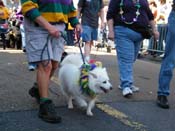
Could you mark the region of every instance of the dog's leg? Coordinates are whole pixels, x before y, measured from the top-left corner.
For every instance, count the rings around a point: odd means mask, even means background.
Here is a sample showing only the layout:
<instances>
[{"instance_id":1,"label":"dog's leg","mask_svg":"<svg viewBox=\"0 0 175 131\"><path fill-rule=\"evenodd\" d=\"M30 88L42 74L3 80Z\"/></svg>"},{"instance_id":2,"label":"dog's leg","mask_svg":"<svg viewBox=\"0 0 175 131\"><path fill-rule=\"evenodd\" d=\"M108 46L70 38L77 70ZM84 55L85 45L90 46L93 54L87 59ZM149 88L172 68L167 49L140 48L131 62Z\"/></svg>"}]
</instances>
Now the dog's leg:
<instances>
[{"instance_id":1,"label":"dog's leg","mask_svg":"<svg viewBox=\"0 0 175 131\"><path fill-rule=\"evenodd\" d=\"M93 100L89 101L87 110L86 114L89 116L93 116L92 109L94 107L95 103L95 99L91 99Z\"/></svg>"},{"instance_id":2,"label":"dog's leg","mask_svg":"<svg viewBox=\"0 0 175 131\"><path fill-rule=\"evenodd\" d=\"M68 99L68 109L73 109L73 102L72 104L73 97L71 95Z\"/></svg>"},{"instance_id":3,"label":"dog's leg","mask_svg":"<svg viewBox=\"0 0 175 131\"><path fill-rule=\"evenodd\" d=\"M87 102L83 99L80 97L75 97L75 99L79 107L86 109L87 107Z\"/></svg>"}]
</instances>

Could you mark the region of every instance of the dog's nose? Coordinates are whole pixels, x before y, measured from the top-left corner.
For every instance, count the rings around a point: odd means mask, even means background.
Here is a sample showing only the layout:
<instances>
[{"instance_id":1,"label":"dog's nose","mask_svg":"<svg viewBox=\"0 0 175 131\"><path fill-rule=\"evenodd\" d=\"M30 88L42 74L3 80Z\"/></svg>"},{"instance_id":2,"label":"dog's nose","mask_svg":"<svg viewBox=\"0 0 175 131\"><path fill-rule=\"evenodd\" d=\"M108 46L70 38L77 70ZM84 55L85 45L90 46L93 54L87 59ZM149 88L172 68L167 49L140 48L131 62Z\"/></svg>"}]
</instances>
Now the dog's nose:
<instances>
[{"instance_id":1,"label":"dog's nose","mask_svg":"<svg viewBox=\"0 0 175 131\"><path fill-rule=\"evenodd\" d=\"M110 89L111 90L114 88L111 86Z\"/></svg>"}]
</instances>

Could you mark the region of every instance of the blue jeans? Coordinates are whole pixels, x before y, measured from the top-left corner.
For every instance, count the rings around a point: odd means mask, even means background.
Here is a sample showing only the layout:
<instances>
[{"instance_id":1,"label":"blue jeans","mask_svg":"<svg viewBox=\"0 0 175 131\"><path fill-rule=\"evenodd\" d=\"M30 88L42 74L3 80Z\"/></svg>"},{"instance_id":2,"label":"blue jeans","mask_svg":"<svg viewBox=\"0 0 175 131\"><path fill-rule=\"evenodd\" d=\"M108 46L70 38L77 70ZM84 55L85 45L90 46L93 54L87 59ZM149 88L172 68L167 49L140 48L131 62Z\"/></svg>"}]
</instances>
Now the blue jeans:
<instances>
[{"instance_id":1,"label":"blue jeans","mask_svg":"<svg viewBox=\"0 0 175 131\"><path fill-rule=\"evenodd\" d=\"M123 89L127 87L131 87L133 83L133 65L136 60L137 56L141 46L141 42L143 39L140 33L138 33L128 28L121 26L115 26L114 30L115 34L115 41L117 56L118 60L118 64L120 76L121 85L120 85L122 88Z\"/></svg>"},{"instance_id":2,"label":"blue jeans","mask_svg":"<svg viewBox=\"0 0 175 131\"><path fill-rule=\"evenodd\" d=\"M168 96L170 93L170 89L169 91L170 85L170 84L173 74L173 70L175 66L175 27L174 29L175 21L175 11L172 11L169 16L168 21L168 32L166 38L165 54L162 62L160 71L159 76L159 80L158 95L163 95Z\"/></svg>"}]
</instances>

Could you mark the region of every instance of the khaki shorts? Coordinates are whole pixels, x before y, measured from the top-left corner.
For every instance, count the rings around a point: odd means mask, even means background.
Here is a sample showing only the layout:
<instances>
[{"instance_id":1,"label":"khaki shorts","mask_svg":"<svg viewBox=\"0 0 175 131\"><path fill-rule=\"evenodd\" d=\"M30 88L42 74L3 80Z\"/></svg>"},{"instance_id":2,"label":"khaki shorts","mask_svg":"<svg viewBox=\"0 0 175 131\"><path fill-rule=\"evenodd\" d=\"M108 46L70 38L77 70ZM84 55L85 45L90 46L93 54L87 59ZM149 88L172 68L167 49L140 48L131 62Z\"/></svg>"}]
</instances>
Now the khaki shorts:
<instances>
[{"instance_id":1,"label":"khaki shorts","mask_svg":"<svg viewBox=\"0 0 175 131\"><path fill-rule=\"evenodd\" d=\"M26 50L28 61L29 62L40 62L46 60L52 60L60 62L62 54L64 51L64 47L65 41L62 37L56 38L49 36L48 31L47 31L41 27L40 27L33 25L31 27L30 23L28 26L27 24L25 25L26 31ZM65 27L64 23L59 25L54 25L56 26L54 27L59 29L57 30L64 31Z\"/></svg>"}]
</instances>

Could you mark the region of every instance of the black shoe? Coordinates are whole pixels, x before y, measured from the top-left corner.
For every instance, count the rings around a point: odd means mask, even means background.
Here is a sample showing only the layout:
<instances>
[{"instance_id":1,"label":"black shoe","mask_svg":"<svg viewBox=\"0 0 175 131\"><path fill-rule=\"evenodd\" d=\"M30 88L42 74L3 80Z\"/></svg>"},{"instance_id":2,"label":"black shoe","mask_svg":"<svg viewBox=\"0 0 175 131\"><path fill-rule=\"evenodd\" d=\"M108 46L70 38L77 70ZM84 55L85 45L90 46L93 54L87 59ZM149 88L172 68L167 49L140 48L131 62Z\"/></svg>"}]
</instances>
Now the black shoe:
<instances>
[{"instance_id":1,"label":"black shoe","mask_svg":"<svg viewBox=\"0 0 175 131\"><path fill-rule=\"evenodd\" d=\"M39 91L37 83L34 83L33 87L29 90L29 94L37 100L37 103L39 103L40 99Z\"/></svg>"},{"instance_id":2,"label":"black shoe","mask_svg":"<svg viewBox=\"0 0 175 131\"><path fill-rule=\"evenodd\" d=\"M45 121L47 122L54 123L60 123L62 119L60 118L62 117L58 116L55 110L54 104L53 104L51 100L48 100L40 104L39 115L38 113L39 118L40 118Z\"/></svg>"},{"instance_id":3,"label":"black shoe","mask_svg":"<svg viewBox=\"0 0 175 131\"><path fill-rule=\"evenodd\" d=\"M163 95L159 95L157 98L157 105L162 108L167 109L169 108L169 105L167 97Z\"/></svg>"}]
</instances>

